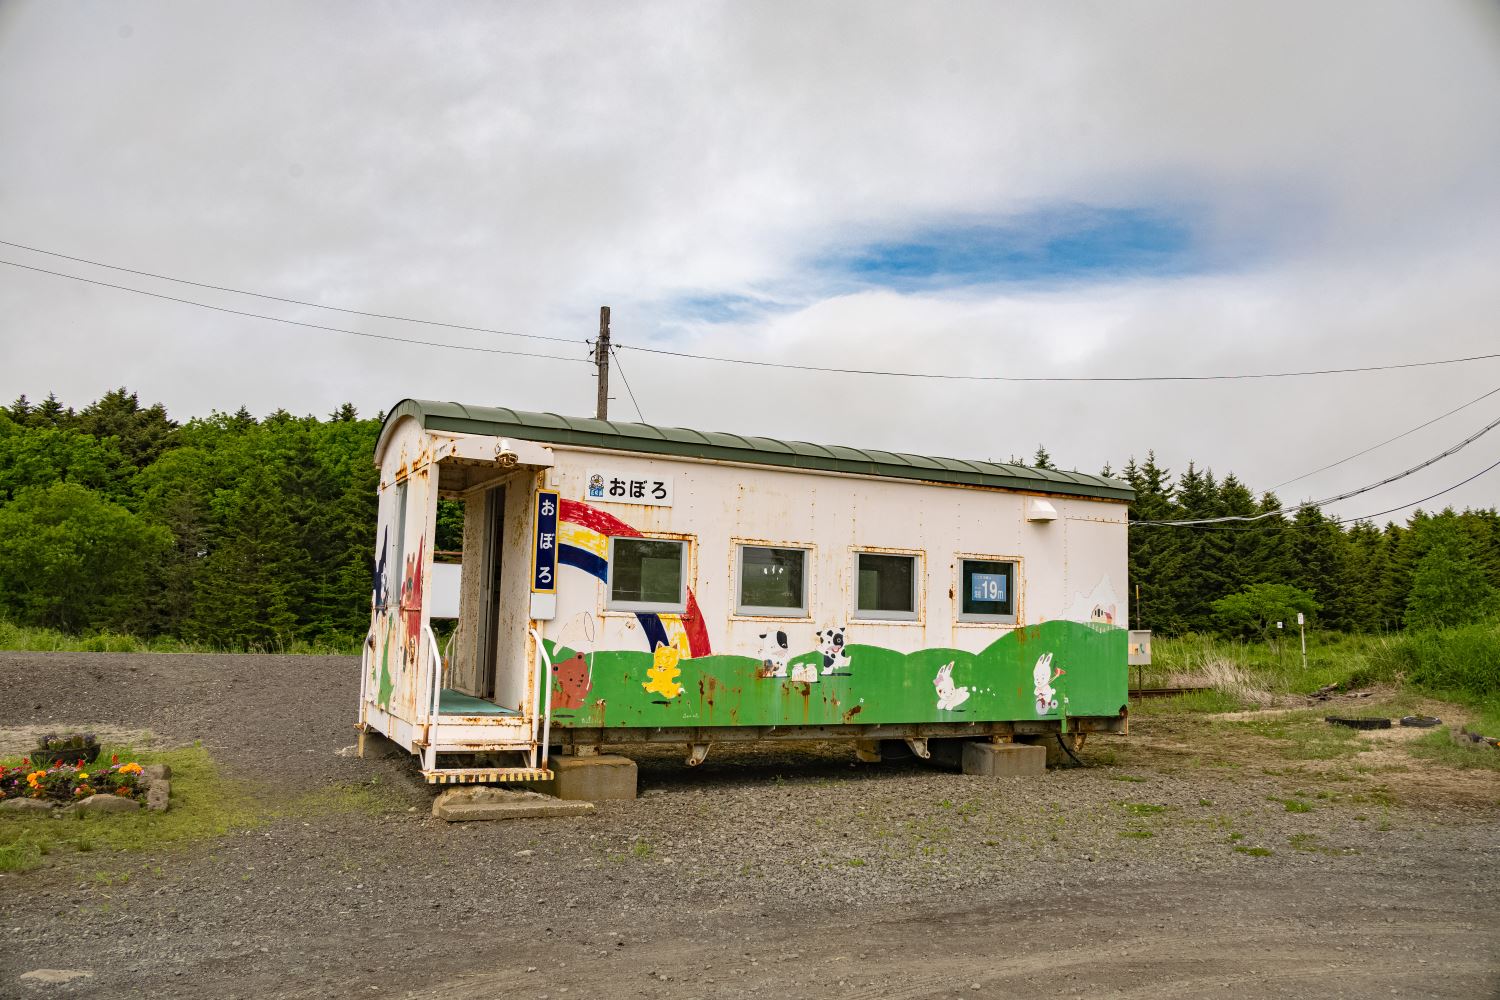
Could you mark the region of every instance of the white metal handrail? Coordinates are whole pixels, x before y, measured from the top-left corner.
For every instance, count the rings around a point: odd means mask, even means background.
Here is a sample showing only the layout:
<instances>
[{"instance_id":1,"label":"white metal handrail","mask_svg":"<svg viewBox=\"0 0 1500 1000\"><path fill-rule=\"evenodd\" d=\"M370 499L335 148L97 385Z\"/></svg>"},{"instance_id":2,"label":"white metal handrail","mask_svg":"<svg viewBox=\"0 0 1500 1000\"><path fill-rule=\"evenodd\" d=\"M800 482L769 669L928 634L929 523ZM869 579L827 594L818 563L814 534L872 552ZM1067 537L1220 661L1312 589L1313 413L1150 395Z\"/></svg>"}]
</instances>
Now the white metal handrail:
<instances>
[{"instance_id":1,"label":"white metal handrail","mask_svg":"<svg viewBox=\"0 0 1500 1000\"><path fill-rule=\"evenodd\" d=\"M532 767L547 767L550 736L550 714L552 662L538 630L534 627L529 629L539 657L538 686L534 703L536 708L532 721ZM541 738L538 742L538 725L541 725Z\"/></svg>"},{"instance_id":2,"label":"white metal handrail","mask_svg":"<svg viewBox=\"0 0 1500 1000\"><path fill-rule=\"evenodd\" d=\"M423 621L423 633L428 643L430 667L432 674L429 721L434 725L437 721L439 714L442 685L443 664L439 646L429 621ZM429 732L429 740L434 739L436 734Z\"/></svg>"}]
</instances>

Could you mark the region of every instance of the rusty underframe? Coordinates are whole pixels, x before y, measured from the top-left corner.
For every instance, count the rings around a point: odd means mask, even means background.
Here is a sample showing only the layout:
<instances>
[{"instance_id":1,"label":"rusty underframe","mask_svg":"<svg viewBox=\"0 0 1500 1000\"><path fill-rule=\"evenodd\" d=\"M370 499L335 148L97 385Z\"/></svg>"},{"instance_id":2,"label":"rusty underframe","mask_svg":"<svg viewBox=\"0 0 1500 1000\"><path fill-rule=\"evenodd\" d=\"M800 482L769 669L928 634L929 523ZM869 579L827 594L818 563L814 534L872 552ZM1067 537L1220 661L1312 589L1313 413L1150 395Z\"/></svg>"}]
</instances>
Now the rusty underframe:
<instances>
[{"instance_id":1,"label":"rusty underframe","mask_svg":"<svg viewBox=\"0 0 1500 1000\"><path fill-rule=\"evenodd\" d=\"M1049 736L1066 731L1060 719L949 723L744 726L607 728L553 728L553 741L569 753L588 755L602 747L649 743L704 745L715 743L769 741L993 739L1011 739L1019 737ZM1071 717L1066 720L1067 733L1128 733L1128 717L1125 711L1115 717Z\"/></svg>"}]
</instances>

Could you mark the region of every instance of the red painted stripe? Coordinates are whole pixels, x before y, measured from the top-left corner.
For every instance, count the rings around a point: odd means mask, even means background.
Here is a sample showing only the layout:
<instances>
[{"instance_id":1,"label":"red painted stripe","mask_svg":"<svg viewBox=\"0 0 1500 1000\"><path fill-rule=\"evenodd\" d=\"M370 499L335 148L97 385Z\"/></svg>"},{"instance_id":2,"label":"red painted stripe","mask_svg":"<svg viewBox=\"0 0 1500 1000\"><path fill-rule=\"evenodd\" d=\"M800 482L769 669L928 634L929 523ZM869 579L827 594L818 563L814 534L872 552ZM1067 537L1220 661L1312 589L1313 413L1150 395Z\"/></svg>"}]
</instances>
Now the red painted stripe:
<instances>
[{"instance_id":1,"label":"red painted stripe","mask_svg":"<svg viewBox=\"0 0 1500 1000\"><path fill-rule=\"evenodd\" d=\"M688 640L690 657L706 656L711 653L710 642L704 618L698 606L693 592L689 590L687 594L686 612L682 617L683 628Z\"/></svg>"},{"instance_id":2,"label":"red painted stripe","mask_svg":"<svg viewBox=\"0 0 1500 1000\"><path fill-rule=\"evenodd\" d=\"M641 532L610 514L578 501L563 499L560 503L560 516L562 521L574 524L591 529L607 536L639 537Z\"/></svg>"}]
</instances>

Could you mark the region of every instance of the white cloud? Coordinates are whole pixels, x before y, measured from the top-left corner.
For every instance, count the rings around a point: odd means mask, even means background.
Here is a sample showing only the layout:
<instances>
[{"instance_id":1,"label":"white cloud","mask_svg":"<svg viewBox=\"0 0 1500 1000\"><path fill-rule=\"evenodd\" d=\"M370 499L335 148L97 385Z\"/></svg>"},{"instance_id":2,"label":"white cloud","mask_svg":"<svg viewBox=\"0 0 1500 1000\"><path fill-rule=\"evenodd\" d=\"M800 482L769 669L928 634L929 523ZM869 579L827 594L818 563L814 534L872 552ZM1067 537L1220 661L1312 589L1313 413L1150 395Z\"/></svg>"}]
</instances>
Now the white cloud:
<instances>
[{"instance_id":1,"label":"white cloud","mask_svg":"<svg viewBox=\"0 0 1500 1000\"><path fill-rule=\"evenodd\" d=\"M585 339L608 301L620 341L685 343L710 353L914 369L1044 373L1264 370L1458 355L1493 348L1500 176L1500 29L1488 5L1332 4L724 4L596 5L8 4L0 13L0 237L171 274L368 309ZM987 386L878 381L704 366L627 353L623 362L649 420L1001 459L1044 442L1060 461L1088 468L1154 447L1178 466L1194 456L1264 486L1390 435L1489 387L1497 365L1303 381L1115 386ZM409 394L588 413L592 398L588 367L428 351L285 328L0 268L0 394L48 391L80 403L121 382L185 415L233 405L326 412L347 398L369 413ZM833 289L807 265L822 252L944 221L999 218L1057 204L1188 207L1208 272L1051 289L972 289L941 294ZM765 294L800 306L740 323L691 323L673 311L683 295ZM1459 418L1328 475L1328 492L1440 447L1468 426ZM292 318L500 347L512 341L275 306ZM1454 499L1493 504L1500 487L1484 479ZM1432 471L1434 489L1473 470L1455 460ZM194 289L205 301L267 308Z\"/></svg>"}]
</instances>

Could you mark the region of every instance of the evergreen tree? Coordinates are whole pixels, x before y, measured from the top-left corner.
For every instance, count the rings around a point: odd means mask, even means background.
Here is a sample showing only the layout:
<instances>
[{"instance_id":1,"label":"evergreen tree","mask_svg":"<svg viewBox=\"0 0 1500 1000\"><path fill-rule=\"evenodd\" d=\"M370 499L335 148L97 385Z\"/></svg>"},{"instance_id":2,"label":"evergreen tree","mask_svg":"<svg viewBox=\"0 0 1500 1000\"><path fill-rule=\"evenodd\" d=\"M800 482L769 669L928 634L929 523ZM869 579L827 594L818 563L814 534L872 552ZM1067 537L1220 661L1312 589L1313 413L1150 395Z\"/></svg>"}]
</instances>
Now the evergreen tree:
<instances>
[{"instance_id":1,"label":"evergreen tree","mask_svg":"<svg viewBox=\"0 0 1500 1000\"><path fill-rule=\"evenodd\" d=\"M1171 634L1181 630L1181 618L1175 604L1175 590L1171 582L1180 570L1181 556L1176 533L1184 529L1142 526L1129 529L1128 568L1130 583L1131 626ZM1136 499L1131 508L1131 520L1136 521L1172 520L1178 516L1178 510L1173 500L1173 487L1170 470L1156 464L1154 451L1150 451L1144 464L1138 466L1133 457L1127 464L1122 474L1136 492Z\"/></svg>"},{"instance_id":2,"label":"evergreen tree","mask_svg":"<svg viewBox=\"0 0 1500 1000\"><path fill-rule=\"evenodd\" d=\"M1031 466L1038 469L1051 470L1055 468L1050 455L1043 446L1039 444L1031 462Z\"/></svg>"},{"instance_id":3,"label":"evergreen tree","mask_svg":"<svg viewBox=\"0 0 1500 1000\"><path fill-rule=\"evenodd\" d=\"M98 439L112 438L126 459L137 468L144 468L174 444L177 423L168 418L165 408L159 402L147 408L140 407L138 395L122 387L108 393L79 412L76 424L77 429Z\"/></svg>"},{"instance_id":4,"label":"evergreen tree","mask_svg":"<svg viewBox=\"0 0 1500 1000\"><path fill-rule=\"evenodd\" d=\"M291 640L297 620L288 565L292 560L298 536L270 473L257 466L236 489L219 491L213 505L219 528L198 580L187 630L194 638L237 648L279 649Z\"/></svg>"},{"instance_id":5,"label":"evergreen tree","mask_svg":"<svg viewBox=\"0 0 1500 1000\"><path fill-rule=\"evenodd\" d=\"M1301 589L1313 594L1321 609L1320 620L1324 627L1333 630L1347 630L1354 619L1349 595L1350 565L1348 542L1338 524L1328 520L1319 508L1310 505L1301 507L1292 523L1291 543L1296 568L1289 582Z\"/></svg>"},{"instance_id":6,"label":"evergreen tree","mask_svg":"<svg viewBox=\"0 0 1500 1000\"><path fill-rule=\"evenodd\" d=\"M1423 629L1450 627L1482 620L1496 610L1496 594L1472 548L1472 543L1454 518L1444 518L1433 525L1428 548L1415 569L1405 612L1405 623L1408 628Z\"/></svg>"}]
</instances>

